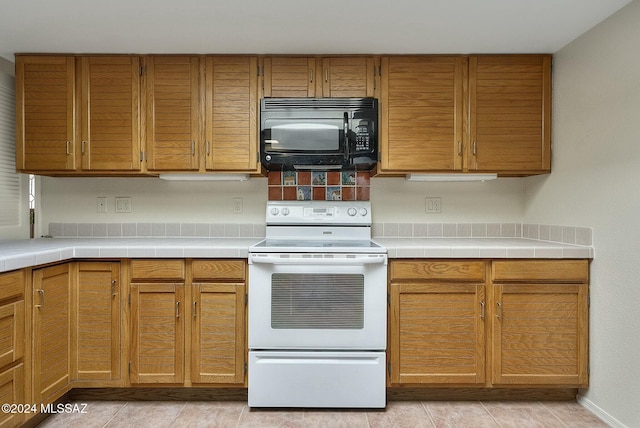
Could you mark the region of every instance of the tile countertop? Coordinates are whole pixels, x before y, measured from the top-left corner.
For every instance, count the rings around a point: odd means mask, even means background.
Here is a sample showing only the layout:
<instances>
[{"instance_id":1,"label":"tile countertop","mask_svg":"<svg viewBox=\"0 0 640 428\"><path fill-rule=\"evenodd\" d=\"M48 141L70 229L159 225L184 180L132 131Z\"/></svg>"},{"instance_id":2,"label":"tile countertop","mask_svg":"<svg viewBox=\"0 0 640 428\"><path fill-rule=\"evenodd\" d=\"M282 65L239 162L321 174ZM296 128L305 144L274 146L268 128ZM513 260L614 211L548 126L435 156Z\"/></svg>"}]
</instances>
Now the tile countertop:
<instances>
[{"instance_id":1,"label":"tile countertop","mask_svg":"<svg viewBox=\"0 0 640 428\"><path fill-rule=\"evenodd\" d=\"M523 238L374 238L375 242L387 248L389 258L543 258L570 259L574 258L581 259L593 258L594 251L592 246L587 246Z\"/></svg>"},{"instance_id":2,"label":"tile countertop","mask_svg":"<svg viewBox=\"0 0 640 428\"><path fill-rule=\"evenodd\" d=\"M258 242L263 238L79 238L75 239L61 238L43 238L31 240L0 240L0 272L2 272L76 258L247 258L249 246ZM373 238L377 243L387 248L390 258L593 258L593 247L521 238Z\"/></svg>"}]
</instances>

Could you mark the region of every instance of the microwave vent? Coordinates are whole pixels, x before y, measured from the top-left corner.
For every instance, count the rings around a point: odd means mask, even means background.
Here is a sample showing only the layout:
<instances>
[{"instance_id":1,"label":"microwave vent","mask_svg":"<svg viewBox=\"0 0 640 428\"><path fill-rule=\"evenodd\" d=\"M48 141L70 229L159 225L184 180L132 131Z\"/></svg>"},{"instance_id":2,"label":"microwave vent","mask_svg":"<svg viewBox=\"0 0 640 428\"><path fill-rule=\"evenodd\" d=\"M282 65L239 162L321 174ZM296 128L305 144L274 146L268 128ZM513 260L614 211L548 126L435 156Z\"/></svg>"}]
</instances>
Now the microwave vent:
<instances>
[{"instance_id":1,"label":"microwave vent","mask_svg":"<svg viewBox=\"0 0 640 428\"><path fill-rule=\"evenodd\" d=\"M262 110L281 109L290 109L294 108L305 109L352 109L356 108L363 109L376 109L377 100L374 98L262 98Z\"/></svg>"}]
</instances>

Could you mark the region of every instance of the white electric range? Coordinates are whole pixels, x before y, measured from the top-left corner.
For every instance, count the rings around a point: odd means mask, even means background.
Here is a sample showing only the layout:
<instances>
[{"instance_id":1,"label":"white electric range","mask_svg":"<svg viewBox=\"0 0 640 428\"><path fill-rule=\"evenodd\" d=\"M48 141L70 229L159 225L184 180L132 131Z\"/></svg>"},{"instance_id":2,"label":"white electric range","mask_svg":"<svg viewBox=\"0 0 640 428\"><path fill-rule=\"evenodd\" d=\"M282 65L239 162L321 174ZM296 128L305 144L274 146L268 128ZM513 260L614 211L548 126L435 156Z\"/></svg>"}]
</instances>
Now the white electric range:
<instances>
[{"instance_id":1,"label":"white electric range","mask_svg":"<svg viewBox=\"0 0 640 428\"><path fill-rule=\"evenodd\" d=\"M387 290L387 250L371 240L371 205L364 201L309 201L271 202L267 204L266 239L249 249L249 300L248 307L249 381L249 407L350 407L385 408L385 369Z\"/></svg>"}]
</instances>

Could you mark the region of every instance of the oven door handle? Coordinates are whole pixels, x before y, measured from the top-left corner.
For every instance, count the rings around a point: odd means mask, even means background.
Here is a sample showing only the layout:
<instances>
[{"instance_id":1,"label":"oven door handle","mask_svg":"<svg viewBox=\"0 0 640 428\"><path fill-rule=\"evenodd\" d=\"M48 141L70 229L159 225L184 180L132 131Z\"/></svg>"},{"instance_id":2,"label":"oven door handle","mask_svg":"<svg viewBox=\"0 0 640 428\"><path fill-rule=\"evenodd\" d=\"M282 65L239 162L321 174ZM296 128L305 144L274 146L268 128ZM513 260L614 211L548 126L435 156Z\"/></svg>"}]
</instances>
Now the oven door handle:
<instances>
[{"instance_id":1,"label":"oven door handle","mask_svg":"<svg viewBox=\"0 0 640 428\"><path fill-rule=\"evenodd\" d=\"M384 264L388 261L386 255L382 254L374 256L352 257L303 257L298 257L286 258L288 257L250 255L249 259L249 263L260 264L289 265L349 265L380 264Z\"/></svg>"}]
</instances>

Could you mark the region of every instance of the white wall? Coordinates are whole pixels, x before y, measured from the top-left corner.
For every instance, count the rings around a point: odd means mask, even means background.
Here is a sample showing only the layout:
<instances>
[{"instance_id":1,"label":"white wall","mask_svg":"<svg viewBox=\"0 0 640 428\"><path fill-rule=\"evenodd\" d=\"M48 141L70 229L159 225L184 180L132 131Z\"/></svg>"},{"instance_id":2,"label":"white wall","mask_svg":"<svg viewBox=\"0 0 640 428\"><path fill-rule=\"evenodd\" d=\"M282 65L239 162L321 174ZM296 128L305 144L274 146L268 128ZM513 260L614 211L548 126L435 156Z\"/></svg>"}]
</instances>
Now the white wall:
<instances>
[{"instance_id":1,"label":"white wall","mask_svg":"<svg viewBox=\"0 0 640 428\"><path fill-rule=\"evenodd\" d=\"M593 227L595 255L591 270L591 301L590 336L591 367L590 386L584 393L586 406L597 406L612 418L612 424L640 428L640 281L640 74L640 24L640 1L635 1L555 54L554 60L553 173L546 177L533 177L525 180L525 222L563 224Z\"/></svg>"},{"instance_id":2,"label":"white wall","mask_svg":"<svg viewBox=\"0 0 640 428\"><path fill-rule=\"evenodd\" d=\"M184 182L166 181L155 178L61 178L41 177L41 202L38 218L37 236L48 232L48 223L55 222L121 223L134 222L228 223L264 223L267 183L265 178L252 179L246 182ZM523 214L523 179L503 179L482 183L410 183L401 178L372 178L371 183L371 198L373 209L374 222L520 222ZM132 214L114 213L114 200L116 196L132 196ZM425 214L425 196L442 197L442 214ZM108 200L108 213L97 213L97 196L106 196ZM232 214L232 200L237 197L243 198L243 214Z\"/></svg>"}]
</instances>

